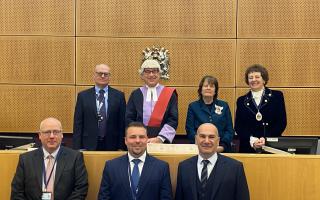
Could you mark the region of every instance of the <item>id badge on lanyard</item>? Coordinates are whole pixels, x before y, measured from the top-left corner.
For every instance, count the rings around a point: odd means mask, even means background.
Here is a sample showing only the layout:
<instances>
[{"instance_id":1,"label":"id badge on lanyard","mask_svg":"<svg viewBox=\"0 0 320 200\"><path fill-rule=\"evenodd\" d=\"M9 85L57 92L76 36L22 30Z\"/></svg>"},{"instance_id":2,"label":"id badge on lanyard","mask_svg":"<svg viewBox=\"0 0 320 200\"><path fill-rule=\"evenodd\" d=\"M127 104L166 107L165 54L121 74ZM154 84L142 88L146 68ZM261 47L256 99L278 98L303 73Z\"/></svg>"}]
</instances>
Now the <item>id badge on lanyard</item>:
<instances>
[{"instance_id":1,"label":"id badge on lanyard","mask_svg":"<svg viewBox=\"0 0 320 200\"><path fill-rule=\"evenodd\" d=\"M52 194L52 192L42 192L42 195L41 200L51 200Z\"/></svg>"},{"instance_id":2,"label":"id badge on lanyard","mask_svg":"<svg viewBox=\"0 0 320 200\"><path fill-rule=\"evenodd\" d=\"M42 192L41 200L51 200L52 198L52 192L48 192L47 190L47 186L49 182L52 177L53 171L56 165L56 163L60 154L61 150L60 148L55 160L51 171L49 177L47 181L46 178L47 180L46 176L45 167L45 162L43 165L43 178L45 187L45 191Z\"/></svg>"}]
</instances>

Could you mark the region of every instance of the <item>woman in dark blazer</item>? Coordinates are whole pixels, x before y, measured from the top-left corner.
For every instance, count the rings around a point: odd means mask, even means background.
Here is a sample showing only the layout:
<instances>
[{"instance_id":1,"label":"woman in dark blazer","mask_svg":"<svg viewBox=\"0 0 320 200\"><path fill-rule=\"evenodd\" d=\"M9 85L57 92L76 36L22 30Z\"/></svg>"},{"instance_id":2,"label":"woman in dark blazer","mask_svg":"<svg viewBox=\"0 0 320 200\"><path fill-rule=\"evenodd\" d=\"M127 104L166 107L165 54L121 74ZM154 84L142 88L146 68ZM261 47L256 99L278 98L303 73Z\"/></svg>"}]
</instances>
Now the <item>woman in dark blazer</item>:
<instances>
[{"instance_id":1,"label":"woman in dark blazer","mask_svg":"<svg viewBox=\"0 0 320 200\"><path fill-rule=\"evenodd\" d=\"M279 137L285 129L287 124L284 97L282 92L265 87L269 79L268 72L263 66L257 64L249 67L245 73L245 80L250 89L248 93L242 96L237 99L237 106L235 120L235 130L237 135L239 136L240 142L239 152L244 153L251 153L262 150L260 149L265 143L265 137Z\"/></svg>"},{"instance_id":2,"label":"woman in dark blazer","mask_svg":"<svg viewBox=\"0 0 320 200\"><path fill-rule=\"evenodd\" d=\"M186 130L188 138L192 144L195 142L195 138L196 132L199 126L204 123L211 123L215 125L218 129L220 139L220 143L217 152L229 152L231 149L231 142L233 138L234 133L231 114L230 109L227 102L217 99L218 93L218 82L216 78L212 76L204 76L200 82L198 90L199 100L193 102L189 104L187 115L186 124Z\"/></svg>"}]
</instances>

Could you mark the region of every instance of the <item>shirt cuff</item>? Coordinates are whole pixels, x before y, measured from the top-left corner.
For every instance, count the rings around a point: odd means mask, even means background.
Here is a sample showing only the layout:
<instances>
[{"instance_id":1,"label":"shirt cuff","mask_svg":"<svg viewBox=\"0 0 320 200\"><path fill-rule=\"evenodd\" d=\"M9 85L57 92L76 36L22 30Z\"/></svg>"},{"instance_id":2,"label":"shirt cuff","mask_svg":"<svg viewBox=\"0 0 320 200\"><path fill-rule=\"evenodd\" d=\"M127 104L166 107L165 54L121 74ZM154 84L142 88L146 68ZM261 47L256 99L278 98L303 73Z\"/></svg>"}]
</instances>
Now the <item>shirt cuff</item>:
<instances>
[{"instance_id":1,"label":"shirt cuff","mask_svg":"<svg viewBox=\"0 0 320 200\"><path fill-rule=\"evenodd\" d=\"M253 149L254 146L252 145L258 140L260 140L256 137L250 136L250 145Z\"/></svg>"},{"instance_id":2,"label":"shirt cuff","mask_svg":"<svg viewBox=\"0 0 320 200\"><path fill-rule=\"evenodd\" d=\"M157 138L159 138L162 142L163 143L164 143L166 139L165 138L161 136L157 136Z\"/></svg>"}]
</instances>

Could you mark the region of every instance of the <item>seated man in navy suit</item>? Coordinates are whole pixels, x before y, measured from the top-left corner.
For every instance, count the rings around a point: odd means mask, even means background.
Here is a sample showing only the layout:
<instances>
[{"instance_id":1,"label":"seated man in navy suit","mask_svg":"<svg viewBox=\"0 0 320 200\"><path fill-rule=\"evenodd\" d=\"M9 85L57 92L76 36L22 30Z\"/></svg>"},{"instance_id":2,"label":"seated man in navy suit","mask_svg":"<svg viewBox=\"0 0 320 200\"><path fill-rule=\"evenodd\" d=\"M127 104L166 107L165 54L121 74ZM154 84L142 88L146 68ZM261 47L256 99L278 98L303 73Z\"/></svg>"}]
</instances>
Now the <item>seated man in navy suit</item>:
<instances>
[{"instance_id":1,"label":"seated man in navy suit","mask_svg":"<svg viewBox=\"0 0 320 200\"><path fill-rule=\"evenodd\" d=\"M151 156L146 153L147 142L148 138L146 129L142 123L138 122L131 122L126 130L125 143L128 149L128 153L122 156L106 162L101 182L100 189L98 196L98 200L172 200L172 192L169 168L168 163L157 159Z\"/></svg>"},{"instance_id":2,"label":"seated man in navy suit","mask_svg":"<svg viewBox=\"0 0 320 200\"><path fill-rule=\"evenodd\" d=\"M199 155L190 158L180 163L178 169L176 195L175 199L178 200L250 200L248 187L242 163L233 159L217 153L217 148L219 144L219 136L217 128L212 123L205 123L200 125L197 131L196 138L196 144L198 145Z\"/></svg>"}]
</instances>

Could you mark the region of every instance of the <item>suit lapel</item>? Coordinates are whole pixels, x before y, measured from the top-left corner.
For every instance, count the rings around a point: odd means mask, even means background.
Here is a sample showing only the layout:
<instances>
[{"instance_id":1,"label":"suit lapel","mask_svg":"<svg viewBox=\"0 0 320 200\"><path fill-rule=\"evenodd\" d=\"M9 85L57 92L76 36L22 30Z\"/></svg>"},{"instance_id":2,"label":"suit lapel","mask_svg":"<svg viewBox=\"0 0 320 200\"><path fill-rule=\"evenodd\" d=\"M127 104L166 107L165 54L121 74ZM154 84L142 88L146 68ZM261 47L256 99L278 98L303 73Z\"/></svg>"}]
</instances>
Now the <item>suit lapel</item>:
<instances>
[{"instance_id":1,"label":"suit lapel","mask_svg":"<svg viewBox=\"0 0 320 200\"><path fill-rule=\"evenodd\" d=\"M63 151L63 147L61 146L59 151L57 155L56 168L55 177L54 186L55 188L61 176L66 163L69 162L65 159L67 159L66 154L66 153L67 152Z\"/></svg>"},{"instance_id":2,"label":"suit lapel","mask_svg":"<svg viewBox=\"0 0 320 200\"><path fill-rule=\"evenodd\" d=\"M261 99L260 108L261 109L265 106L270 102L270 97L271 99L272 94L271 90L267 88L265 88L265 91Z\"/></svg>"},{"instance_id":3,"label":"suit lapel","mask_svg":"<svg viewBox=\"0 0 320 200\"><path fill-rule=\"evenodd\" d=\"M249 91L246 96L244 103L245 107L250 110L253 114L256 114L258 111L255 105L254 98L253 100L252 95L250 91ZM272 93L270 89L269 88L265 88L264 94L262 95L260 105L258 106L260 111L265 106L270 102L270 98L272 97Z\"/></svg>"},{"instance_id":4,"label":"suit lapel","mask_svg":"<svg viewBox=\"0 0 320 200\"><path fill-rule=\"evenodd\" d=\"M114 106L113 105L114 103L113 98L114 100L113 95L114 95L113 91L113 87L112 89L109 85L108 88L108 97L107 102L108 106L106 120L108 120L110 115L111 110Z\"/></svg>"},{"instance_id":5,"label":"suit lapel","mask_svg":"<svg viewBox=\"0 0 320 200\"><path fill-rule=\"evenodd\" d=\"M199 100L201 101L201 105L200 103L201 110L202 110L208 114L210 115L211 114L208 108L204 102L202 101L204 100Z\"/></svg>"},{"instance_id":6,"label":"suit lapel","mask_svg":"<svg viewBox=\"0 0 320 200\"><path fill-rule=\"evenodd\" d=\"M91 88L91 90L89 94L88 100L90 108L90 111L91 109L94 113L94 116L97 116L97 110L96 97L97 99L96 95L95 88L96 87Z\"/></svg>"},{"instance_id":7,"label":"suit lapel","mask_svg":"<svg viewBox=\"0 0 320 200\"><path fill-rule=\"evenodd\" d=\"M190 179L188 183L184 183L187 184L193 183L191 189L192 187L192 194L193 198L192 199L196 200L198 199L197 188L197 179L199 179L198 175L198 171L197 164L198 156L194 156L190 162L189 165L188 174L189 172L189 179Z\"/></svg>"},{"instance_id":8,"label":"suit lapel","mask_svg":"<svg viewBox=\"0 0 320 200\"><path fill-rule=\"evenodd\" d=\"M213 182L212 195L210 199L214 199L215 196L225 175L226 171L227 171L225 167L225 161L223 157L219 154L218 153L218 158L213 170L209 178L211 177L213 178Z\"/></svg>"},{"instance_id":9,"label":"suit lapel","mask_svg":"<svg viewBox=\"0 0 320 200\"><path fill-rule=\"evenodd\" d=\"M255 115L257 113L257 109L255 105L254 100L252 97L251 91L249 91L246 96L245 100L244 101L244 107L248 109L249 111Z\"/></svg>"},{"instance_id":10,"label":"suit lapel","mask_svg":"<svg viewBox=\"0 0 320 200\"><path fill-rule=\"evenodd\" d=\"M154 163L148 154L147 154L145 162L143 166L143 167L140 178L138 186L138 190L137 199L139 199L139 197L142 193L144 188L146 188L146 184L147 184L151 174L153 174Z\"/></svg>"},{"instance_id":11,"label":"suit lapel","mask_svg":"<svg viewBox=\"0 0 320 200\"><path fill-rule=\"evenodd\" d=\"M124 191L123 189L123 192L127 193L128 199L132 199L132 193L129 180L129 174L128 170L129 164L128 156L129 155L125 154L120 161L121 163L119 165L120 172L118 176L119 176L119 180L121 180Z\"/></svg>"},{"instance_id":12,"label":"suit lapel","mask_svg":"<svg viewBox=\"0 0 320 200\"><path fill-rule=\"evenodd\" d=\"M41 191L42 191L42 182L44 166L44 158L42 149L41 147L37 149L33 158L34 168L34 169L36 176L37 182Z\"/></svg>"}]
</instances>

